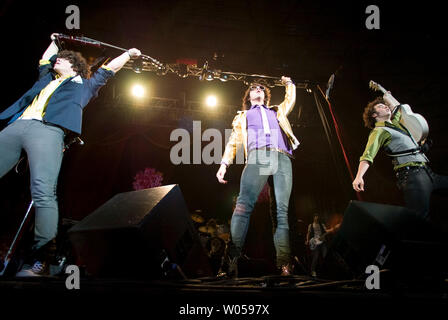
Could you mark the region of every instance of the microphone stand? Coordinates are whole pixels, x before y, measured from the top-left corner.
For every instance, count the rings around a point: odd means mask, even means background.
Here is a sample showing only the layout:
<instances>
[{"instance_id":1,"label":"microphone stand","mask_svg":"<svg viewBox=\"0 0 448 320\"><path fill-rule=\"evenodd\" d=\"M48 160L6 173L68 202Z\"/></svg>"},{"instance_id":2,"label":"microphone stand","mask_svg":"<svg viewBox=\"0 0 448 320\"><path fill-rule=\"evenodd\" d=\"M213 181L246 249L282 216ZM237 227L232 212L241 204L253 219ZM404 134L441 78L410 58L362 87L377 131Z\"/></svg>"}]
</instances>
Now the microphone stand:
<instances>
[{"instance_id":1,"label":"microphone stand","mask_svg":"<svg viewBox=\"0 0 448 320\"><path fill-rule=\"evenodd\" d=\"M27 221L32 207L34 203L33 200L31 200L26 213L16 234L12 242L4 259L2 269L0 272L0 276L4 275L11 260L11 258L16 248L16 242L17 242L20 237L21 239L23 229Z\"/></svg>"},{"instance_id":2,"label":"microphone stand","mask_svg":"<svg viewBox=\"0 0 448 320\"><path fill-rule=\"evenodd\" d=\"M80 43L84 45L88 45L98 47L106 47L115 49L121 51L125 52L129 51L127 49L110 44L93 39L86 37L81 37L69 36L61 34L59 34L55 37L57 37L59 41L60 39ZM151 56L142 54L139 58L148 61L159 69L160 69L164 68L164 64Z\"/></svg>"},{"instance_id":3,"label":"microphone stand","mask_svg":"<svg viewBox=\"0 0 448 320\"><path fill-rule=\"evenodd\" d=\"M221 79L222 81L233 80L241 81L248 84L249 79L265 79L268 83L269 79L274 84L266 84L271 87L278 86L283 86L281 82L281 77L267 76L268 75L251 74L230 72L219 70L212 70L208 69L208 62L201 68L195 66L187 69L187 75L185 76L180 75L176 70L176 65L163 63L152 57L151 56L142 54L139 59L146 61L151 65L155 66L156 70L164 70L163 76L168 71L179 75L180 76L185 77L189 75L199 77L200 80L204 80L205 73L211 73L213 79L220 79L221 74L229 77L227 80ZM99 48L106 47L125 52L129 51L124 48L86 37L80 37L70 36L59 34L55 37L59 40L63 40L71 42L79 43L83 45L93 46ZM316 84L307 80L302 81L294 81L297 87L307 89L311 85ZM147 68L143 71L156 71Z\"/></svg>"}]
</instances>

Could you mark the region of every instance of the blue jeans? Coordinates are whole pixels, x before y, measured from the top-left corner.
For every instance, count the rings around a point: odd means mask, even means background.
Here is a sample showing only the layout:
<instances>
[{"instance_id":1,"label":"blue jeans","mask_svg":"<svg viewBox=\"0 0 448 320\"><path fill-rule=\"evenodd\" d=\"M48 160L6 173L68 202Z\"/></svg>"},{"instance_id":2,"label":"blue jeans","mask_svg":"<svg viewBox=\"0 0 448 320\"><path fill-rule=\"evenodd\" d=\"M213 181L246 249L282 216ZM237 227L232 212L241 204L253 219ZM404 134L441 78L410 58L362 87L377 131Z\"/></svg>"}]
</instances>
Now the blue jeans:
<instances>
[{"instance_id":1,"label":"blue jeans","mask_svg":"<svg viewBox=\"0 0 448 320\"><path fill-rule=\"evenodd\" d=\"M58 222L58 207L56 194L57 182L62 161L64 142L64 134L63 130L57 127L48 125L36 120L17 120L0 132L0 178L12 169L18 161L23 148L26 151L30 170L31 197L34 202L35 210L35 244L33 249L38 249L56 237Z\"/></svg>"},{"instance_id":2,"label":"blue jeans","mask_svg":"<svg viewBox=\"0 0 448 320\"><path fill-rule=\"evenodd\" d=\"M277 225L274 234L274 245L276 250L277 260L277 266L285 265L290 262L289 226L288 223L288 208L292 185L292 166L290 158L284 154L274 151L261 149L249 151L248 162L243 171L240 184L240 193L238 197L231 221L231 231L232 241L238 253L240 253L244 244L249 224L250 216L260 193L271 174L273 177L274 188L276 203Z\"/></svg>"}]
</instances>

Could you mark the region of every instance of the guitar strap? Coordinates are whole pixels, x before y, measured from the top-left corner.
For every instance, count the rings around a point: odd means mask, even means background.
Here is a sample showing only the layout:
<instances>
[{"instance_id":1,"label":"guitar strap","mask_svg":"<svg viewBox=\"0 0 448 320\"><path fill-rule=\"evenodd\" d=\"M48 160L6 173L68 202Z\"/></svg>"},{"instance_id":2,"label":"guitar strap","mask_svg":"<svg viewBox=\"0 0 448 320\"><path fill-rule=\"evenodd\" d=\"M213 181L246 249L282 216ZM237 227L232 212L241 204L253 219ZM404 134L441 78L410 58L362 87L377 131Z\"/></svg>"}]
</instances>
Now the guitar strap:
<instances>
[{"instance_id":1,"label":"guitar strap","mask_svg":"<svg viewBox=\"0 0 448 320\"><path fill-rule=\"evenodd\" d=\"M321 230L321 236L325 235L326 233L324 225L320 222L319 221L319 225ZM310 232L310 235L312 239L314 236L314 229L313 224L312 222L309 226L311 234Z\"/></svg>"},{"instance_id":2,"label":"guitar strap","mask_svg":"<svg viewBox=\"0 0 448 320\"><path fill-rule=\"evenodd\" d=\"M410 149L399 152L390 152L386 153L386 155L394 157L410 155L414 155L418 153L423 153L420 146L416 148Z\"/></svg>"},{"instance_id":3,"label":"guitar strap","mask_svg":"<svg viewBox=\"0 0 448 320\"><path fill-rule=\"evenodd\" d=\"M422 150L421 146L417 146L416 148L408 149L403 151L395 152L391 152L385 153L389 156L395 157L400 156L411 155L419 153L423 153ZM409 136L414 142L415 144L415 140L412 137L408 130L403 126L406 130L406 131L401 129L401 128L395 126L389 125L386 124L387 128L389 128L399 132L402 134Z\"/></svg>"}]
</instances>

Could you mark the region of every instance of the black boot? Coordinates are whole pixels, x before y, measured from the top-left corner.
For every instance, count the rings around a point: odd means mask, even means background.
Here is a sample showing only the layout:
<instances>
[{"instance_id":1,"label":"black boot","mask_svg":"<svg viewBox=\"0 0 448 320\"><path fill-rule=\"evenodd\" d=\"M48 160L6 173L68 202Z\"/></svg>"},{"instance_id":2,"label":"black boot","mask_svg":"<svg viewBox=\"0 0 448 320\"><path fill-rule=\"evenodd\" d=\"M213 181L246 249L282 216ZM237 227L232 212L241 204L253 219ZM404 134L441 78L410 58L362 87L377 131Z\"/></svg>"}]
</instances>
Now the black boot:
<instances>
[{"instance_id":1,"label":"black boot","mask_svg":"<svg viewBox=\"0 0 448 320\"><path fill-rule=\"evenodd\" d=\"M229 241L226 246L225 252L223 256L221 266L218 272L218 277L223 277L225 276L231 278L238 278L238 263L241 257L241 251L234 245L232 241Z\"/></svg>"}]
</instances>

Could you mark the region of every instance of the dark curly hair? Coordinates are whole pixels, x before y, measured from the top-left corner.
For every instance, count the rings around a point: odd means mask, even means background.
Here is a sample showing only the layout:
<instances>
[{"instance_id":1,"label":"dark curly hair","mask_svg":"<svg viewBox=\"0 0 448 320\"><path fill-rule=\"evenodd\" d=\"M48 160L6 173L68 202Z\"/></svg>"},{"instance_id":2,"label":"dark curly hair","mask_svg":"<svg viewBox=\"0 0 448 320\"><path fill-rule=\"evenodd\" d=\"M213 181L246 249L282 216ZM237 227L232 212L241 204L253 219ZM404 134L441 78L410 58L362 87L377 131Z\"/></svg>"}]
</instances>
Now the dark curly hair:
<instances>
[{"instance_id":1,"label":"dark curly hair","mask_svg":"<svg viewBox=\"0 0 448 320\"><path fill-rule=\"evenodd\" d=\"M72 65L73 70L82 77L85 78L89 78L90 74L90 69L84 57L78 52L67 50L63 50L58 53L57 57L67 59Z\"/></svg>"},{"instance_id":2,"label":"dark curly hair","mask_svg":"<svg viewBox=\"0 0 448 320\"><path fill-rule=\"evenodd\" d=\"M376 112L375 107L375 106L379 104L385 104L383 97L379 96L374 100L368 103L364 110L363 114L363 118L364 124L367 128L373 129L375 126L376 119L372 116Z\"/></svg>"},{"instance_id":3,"label":"dark curly hair","mask_svg":"<svg viewBox=\"0 0 448 320\"><path fill-rule=\"evenodd\" d=\"M265 88L264 93L265 91L265 96L264 103L267 107L269 105L271 97L271 93L270 90L266 84L262 82L255 82L250 84L250 85L245 92L242 101L242 110L246 110L250 109L251 106L250 101L250 87L255 86L261 85Z\"/></svg>"}]
</instances>

